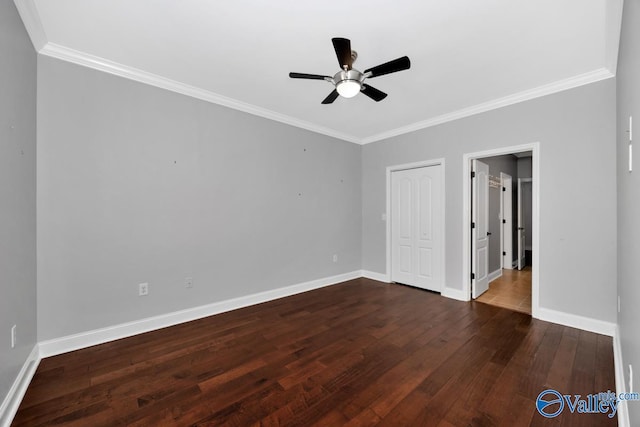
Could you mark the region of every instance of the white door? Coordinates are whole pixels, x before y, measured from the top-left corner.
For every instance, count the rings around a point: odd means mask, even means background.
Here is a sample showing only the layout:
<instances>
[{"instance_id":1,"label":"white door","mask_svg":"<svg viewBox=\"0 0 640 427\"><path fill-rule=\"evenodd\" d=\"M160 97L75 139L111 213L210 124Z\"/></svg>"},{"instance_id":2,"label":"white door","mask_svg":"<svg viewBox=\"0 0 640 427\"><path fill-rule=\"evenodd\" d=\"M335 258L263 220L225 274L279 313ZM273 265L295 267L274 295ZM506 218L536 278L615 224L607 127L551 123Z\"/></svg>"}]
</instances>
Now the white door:
<instances>
[{"instance_id":1,"label":"white door","mask_svg":"<svg viewBox=\"0 0 640 427\"><path fill-rule=\"evenodd\" d=\"M501 213L502 253L502 261L501 266L505 269L513 269L513 224L512 177L507 174L501 173L502 188L501 199Z\"/></svg>"},{"instance_id":2,"label":"white door","mask_svg":"<svg viewBox=\"0 0 640 427\"><path fill-rule=\"evenodd\" d=\"M488 219L489 173L489 166L475 159L472 162L472 270L471 280L472 288L472 297L477 298L489 288L488 271Z\"/></svg>"},{"instance_id":3,"label":"white door","mask_svg":"<svg viewBox=\"0 0 640 427\"><path fill-rule=\"evenodd\" d=\"M444 237L442 212L443 208L442 169L440 165L391 172L391 281L440 292L443 286L443 241Z\"/></svg>"},{"instance_id":4,"label":"white door","mask_svg":"<svg viewBox=\"0 0 640 427\"><path fill-rule=\"evenodd\" d=\"M523 202L524 204L523 195L523 183L530 180L518 178L517 183L517 237L518 241L517 244L518 248L517 265L518 271L524 268L526 264L525 249L526 248L525 235L526 230L525 228L524 213Z\"/></svg>"}]
</instances>

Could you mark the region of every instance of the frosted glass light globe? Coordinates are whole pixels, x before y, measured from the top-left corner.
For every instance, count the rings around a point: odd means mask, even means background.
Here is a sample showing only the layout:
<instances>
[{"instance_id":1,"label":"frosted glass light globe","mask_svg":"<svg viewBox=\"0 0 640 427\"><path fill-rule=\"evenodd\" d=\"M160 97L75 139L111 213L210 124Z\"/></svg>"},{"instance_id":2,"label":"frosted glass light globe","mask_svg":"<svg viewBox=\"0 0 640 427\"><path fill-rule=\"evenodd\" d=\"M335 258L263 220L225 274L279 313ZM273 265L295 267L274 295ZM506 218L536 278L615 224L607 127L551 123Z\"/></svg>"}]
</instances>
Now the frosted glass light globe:
<instances>
[{"instance_id":1,"label":"frosted glass light globe","mask_svg":"<svg viewBox=\"0 0 640 427\"><path fill-rule=\"evenodd\" d=\"M337 91L339 95L345 98L351 98L358 94L361 90L361 86L358 81L350 80L345 80L338 83L336 87Z\"/></svg>"}]
</instances>

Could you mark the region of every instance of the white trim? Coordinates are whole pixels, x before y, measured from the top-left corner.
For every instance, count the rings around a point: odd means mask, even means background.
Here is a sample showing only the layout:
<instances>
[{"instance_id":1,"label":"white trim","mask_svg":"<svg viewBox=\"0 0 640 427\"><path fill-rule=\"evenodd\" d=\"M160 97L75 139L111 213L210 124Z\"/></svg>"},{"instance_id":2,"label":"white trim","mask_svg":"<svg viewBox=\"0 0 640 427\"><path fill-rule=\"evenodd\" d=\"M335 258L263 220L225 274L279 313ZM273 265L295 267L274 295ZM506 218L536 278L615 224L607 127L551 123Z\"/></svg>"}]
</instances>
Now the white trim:
<instances>
[{"instance_id":1,"label":"white trim","mask_svg":"<svg viewBox=\"0 0 640 427\"><path fill-rule=\"evenodd\" d=\"M500 268L492 272L488 275L488 279L489 283L501 277L502 275L502 268Z\"/></svg>"},{"instance_id":2,"label":"white trim","mask_svg":"<svg viewBox=\"0 0 640 427\"><path fill-rule=\"evenodd\" d=\"M38 52L44 55L108 73L184 95L254 115L346 141L360 144L361 142L359 138L325 127L321 126L270 110L246 103L206 90L115 62L52 43L48 43Z\"/></svg>"},{"instance_id":3,"label":"white trim","mask_svg":"<svg viewBox=\"0 0 640 427\"><path fill-rule=\"evenodd\" d=\"M605 67L601 68L483 103L444 114L388 131L361 138L260 107L235 100L206 90L140 70L99 57L49 42L37 10L34 0L13 0L22 19L36 51L42 54L168 90L272 120L357 144L366 144L386 139L496 109L614 77L616 72L622 13L622 0L611 0L606 3L606 22Z\"/></svg>"},{"instance_id":4,"label":"white trim","mask_svg":"<svg viewBox=\"0 0 640 427\"><path fill-rule=\"evenodd\" d=\"M618 53L619 49L622 22L623 4L623 0L608 0L605 4L605 38L605 64L609 71L615 76L617 72Z\"/></svg>"},{"instance_id":5,"label":"white trim","mask_svg":"<svg viewBox=\"0 0 640 427\"><path fill-rule=\"evenodd\" d=\"M540 142L531 143L488 150L472 153L463 154L462 176L463 196L462 235L462 291L466 301L471 300L470 279L470 258L471 236L469 224L471 220L470 215L470 163L472 159L496 156L526 151L532 152L532 237L533 258L532 275L532 317L539 318L539 268L540 200Z\"/></svg>"},{"instance_id":6,"label":"white trim","mask_svg":"<svg viewBox=\"0 0 640 427\"><path fill-rule=\"evenodd\" d=\"M504 193L503 189L505 188L505 176L509 176L501 171L500 174L500 178L499 201L499 242L500 246L499 250L500 262L500 269L504 268L504 262L505 258L504 251L504 230L505 226L504 222Z\"/></svg>"},{"instance_id":7,"label":"white trim","mask_svg":"<svg viewBox=\"0 0 640 427\"><path fill-rule=\"evenodd\" d=\"M201 88L196 87L82 52L52 43L47 43L39 50L41 54L77 64L195 98L310 131L361 145L386 139L496 109L543 96L570 89L609 78L614 76L608 69L603 68L512 95L452 112L389 131L362 138L260 107L232 99Z\"/></svg>"},{"instance_id":8,"label":"white trim","mask_svg":"<svg viewBox=\"0 0 640 427\"><path fill-rule=\"evenodd\" d=\"M89 331L50 340L40 342L40 357L48 357L103 343L159 329L233 310L289 296L307 291L332 285L361 277L361 270L347 273L262 292L254 294L178 311L126 323Z\"/></svg>"},{"instance_id":9,"label":"white trim","mask_svg":"<svg viewBox=\"0 0 640 427\"><path fill-rule=\"evenodd\" d=\"M616 390L617 394L627 392L626 387L623 358L621 346L620 332L619 325L616 325L614 330L613 341L614 366ZM628 407L626 401L620 401L617 412L618 424L619 427L631 427L629 418Z\"/></svg>"},{"instance_id":10,"label":"white trim","mask_svg":"<svg viewBox=\"0 0 640 427\"><path fill-rule=\"evenodd\" d=\"M442 190L441 194L442 216L442 259L441 263L442 279L442 289L441 294L444 295L444 290L446 286L446 211L445 207L446 201L446 179L445 158L434 159L421 161L391 166L386 168L386 271L387 281L391 282L391 195L391 173L397 171L440 165L442 168L442 179L441 184Z\"/></svg>"},{"instance_id":11,"label":"white trim","mask_svg":"<svg viewBox=\"0 0 640 427\"><path fill-rule=\"evenodd\" d=\"M14 0L14 3L23 22L29 36L36 51L40 51L47 43L47 38L36 7L34 0Z\"/></svg>"},{"instance_id":12,"label":"white trim","mask_svg":"<svg viewBox=\"0 0 640 427\"><path fill-rule=\"evenodd\" d=\"M389 275L375 272L366 270L362 270L361 275L362 273L362 277L382 282L389 283L390 283L390 279Z\"/></svg>"},{"instance_id":13,"label":"white trim","mask_svg":"<svg viewBox=\"0 0 640 427\"><path fill-rule=\"evenodd\" d=\"M615 333L616 324L614 323L604 321L564 312L554 310L546 308L539 308L537 318L541 320L558 324L596 333L613 337Z\"/></svg>"},{"instance_id":14,"label":"white trim","mask_svg":"<svg viewBox=\"0 0 640 427\"><path fill-rule=\"evenodd\" d=\"M441 294L444 298L445 297L461 301L469 301L469 298L464 291L457 289L455 289L445 286L442 291Z\"/></svg>"},{"instance_id":15,"label":"white trim","mask_svg":"<svg viewBox=\"0 0 640 427\"><path fill-rule=\"evenodd\" d=\"M452 121L496 109L570 89L614 77L614 74L606 68L601 68L592 71L548 84L520 92L490 101L459 110L448 113L392 130L363 138L360 143L366 144L390 138Z\"/></svg>"},{"instance_id":16,"label":"white trim","mask_svg":"<svg viewBox=\"0 0 640 427\"><path fill-rule=\"evenodd\" d=\"M31 352L25 361L15 380L0 407L0 426L5 427L10 426L19 408L21 402L36 371L41 359L38 344L35 344Z\"/></svg>"}]
</instances>

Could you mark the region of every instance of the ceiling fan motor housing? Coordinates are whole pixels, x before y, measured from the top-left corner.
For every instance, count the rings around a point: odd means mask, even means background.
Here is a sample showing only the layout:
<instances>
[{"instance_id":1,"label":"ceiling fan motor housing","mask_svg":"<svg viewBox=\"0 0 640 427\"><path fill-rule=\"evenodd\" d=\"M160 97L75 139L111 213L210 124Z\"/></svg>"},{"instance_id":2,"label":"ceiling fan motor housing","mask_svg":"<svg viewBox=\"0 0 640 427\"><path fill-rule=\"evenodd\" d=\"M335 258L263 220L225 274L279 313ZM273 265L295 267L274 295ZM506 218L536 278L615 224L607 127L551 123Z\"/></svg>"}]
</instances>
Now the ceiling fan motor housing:
<instances>
[{"instance_id":1,"label":"ceiling fan motor housing","mask_svg":"<svg viewBox=\"0 0 640 427\"><path fill-rule=\"evenodd\" d=\"M334 75L333 79L336 84L346 81L352 81L362 83L364 79L364 74L359 71L355 69L350 69L352 70L344 71L345 70L340 71Z\"/></svg>"}]
</instances>

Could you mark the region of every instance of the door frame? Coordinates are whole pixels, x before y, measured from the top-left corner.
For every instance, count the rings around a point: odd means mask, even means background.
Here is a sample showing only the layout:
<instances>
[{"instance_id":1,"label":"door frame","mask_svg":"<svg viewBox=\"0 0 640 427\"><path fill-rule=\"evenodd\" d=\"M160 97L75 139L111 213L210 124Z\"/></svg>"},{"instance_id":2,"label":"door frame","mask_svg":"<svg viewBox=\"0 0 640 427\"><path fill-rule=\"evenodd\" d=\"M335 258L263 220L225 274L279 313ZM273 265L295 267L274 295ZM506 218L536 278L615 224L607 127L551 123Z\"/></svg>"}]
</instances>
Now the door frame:
<instances>
[{"instance_id":1,"label":"door frame","mask_svg":"<svg viewBox=\"0 0 640 427\"><path fill-rule=\"evenodd\" d=\"M462 295L465 301L471 300L471 281L470 277L471 233L470 225L471 221L471 160L528 151L532 151L532 256L533 260L532 275L532 317L539 318L539 269L540 259L539 254L540 214L539 210L540 202L540 142L534 142L525 144L505 147L463 154L462 159L462 247Z\"/></svg>"},{"instance_id":2,"label":"door frame","mask_svg":"<svg viewBox=\"0 0 640 427\"><path fill-rule=\"evenodd\" d=\"M442 280L443 282L441 292L446 288L446 273L445 269L446 263L446 254L445 250L446 246L446 226L445 203L446 199L445 194L446 190L445 179L445 158L434 159L391 166L386 168L386 210L384 219L386 223L386 274L385 281L391 283L391 260L392 262L391 249L391 173L398 171L440 165L442 174L441 186L442 188L441 195L442 217L442 238L441 247L442 255L441 262Z\"/></svg>"}]
</instances>

